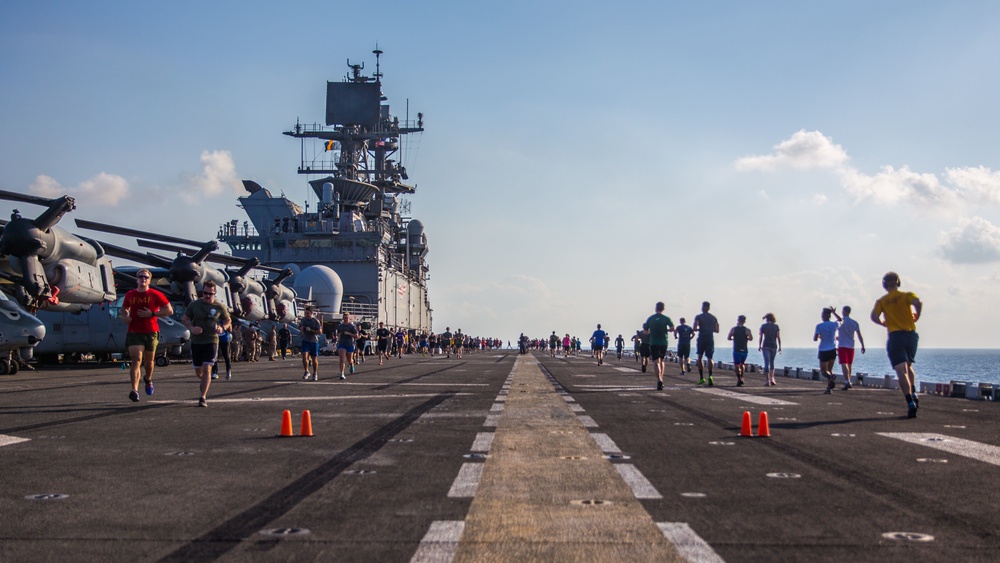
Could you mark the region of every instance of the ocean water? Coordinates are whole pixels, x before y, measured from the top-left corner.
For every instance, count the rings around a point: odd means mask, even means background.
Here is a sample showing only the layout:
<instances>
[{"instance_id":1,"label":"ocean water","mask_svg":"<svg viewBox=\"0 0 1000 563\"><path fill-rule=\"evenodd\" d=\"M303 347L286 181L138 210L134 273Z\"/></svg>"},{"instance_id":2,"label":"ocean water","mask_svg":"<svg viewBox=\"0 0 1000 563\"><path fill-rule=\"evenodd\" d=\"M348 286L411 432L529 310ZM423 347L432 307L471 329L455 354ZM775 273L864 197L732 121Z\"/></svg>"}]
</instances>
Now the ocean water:
<instances>
[{"instance_id":1,"label":"ocean water","mask_svg":"<svg viewBox=\"0 0 1000 563\"><path fill-rule=\"evenodd\" d=\"M933 383L947 383L951 381L1000 383L1000 349L918 349L914 367L918 384L922 382ZM869 348L865 354L861 354L860 347L855 349L854 373L860 372L879 377L894 374L883 346ZM819 367L816 348L786 348L776 357L775 364L779 370L784 367L815 369ZM715 360L732 363L731 352L727 349L721 350L717 347ZM763 365L762 355L753 348L746 362L752 364ZM835 363L834 372L840 377L840 365Z\"/></svg>"}]
</instances>

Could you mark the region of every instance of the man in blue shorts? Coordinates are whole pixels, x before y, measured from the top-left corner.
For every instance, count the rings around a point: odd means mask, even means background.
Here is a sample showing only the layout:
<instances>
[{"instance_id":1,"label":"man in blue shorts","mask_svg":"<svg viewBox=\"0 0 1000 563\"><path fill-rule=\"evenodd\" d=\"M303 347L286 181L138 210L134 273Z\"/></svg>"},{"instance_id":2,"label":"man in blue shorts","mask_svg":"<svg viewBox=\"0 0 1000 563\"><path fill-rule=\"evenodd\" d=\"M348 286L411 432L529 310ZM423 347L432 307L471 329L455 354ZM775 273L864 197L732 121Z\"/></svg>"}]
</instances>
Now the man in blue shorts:
<instances>
[{"instance_id":1,"label":"man in blue shorts","mask_svg":"<svg viewBox=\"0 0 1000 563\"><path fill-rule=\"evenodd\" d=\"M340 360L340 379L345 380L345 365L349 365L350 374L354 374L355 370L354 353L359 332L357 328L350 320L350 313L344 312L342 317L342 321L337 327L336 331L338 338L337 349Z\"/></svg>"},{"instance_id":2,"label":"man in blue shorts","mask_svg":"<svg viewBox=\"0 0 1000 563\"><path fill-rule=\"evenodd\" d=\"M886 327L888 334L887 351L891 365L896 373L900 387L908 404L908 418L916 418L919 402L916 395L915 376L913 366L919 338L914 326L922 314L922 302L914 293L898 291L901 284L899 276L894 272L888 272L884 277L882 283L887 294L877 300L871 314L871 320L877 324Z\"/></svg>"},{"instance_id":3,"label":"man in blue shorts","mask_svg":"<svg viewBox=\"0 0 1000 563\"><path fill-rule=\"evenodd\" d=\"M694 335L694 331L691 326L685 324L686 322L685 318L680 318L680 323L674 330L675 337L678 341L677 350L682 376L685 372L685 366L687 373L691 372L690 360L691 348L691 341Z\"/></svg>"},{"instance_id":4,"label":"man in blue shorts","mask_svg":"<svg viewBox=\"0 0 1000 563\"><path fill-rule=\"evenodd\" d=\"M744 386L744 379L745 365L748 355L748 342L753 340L753 335L749 328L745 327L746 315L738 315L738 325L733 327L728 336L728 340L733 342L733 354L734 370L737 376L737 386Z\"/></svg>"},{"instance_id":5,"label":"man in blue shorts","mask_svg":"<svg viewBox=\"0 0 1000 563\"><path fill-rule=\"evenodd\" d=\"M319 345L318 338L322 331L322 326L318 319L314 317L312 306L307 306L304 311L304 315L298 326L301 336L301 348L304 371L303 379L318 381L318 363Z\"/></svg>"},{"instance_id":6,"label":"man in blue shorts","mask_svg":"<svg viewBox=\"0 0 1000 563\"><path fill-rule=\"evenodd\" d=\"M697 344L697 359L700 377L698 384L701 385L705 383L703 357L707 358L708 372L708 386L714 386L713 372L714 340L714 334L719 332L719 325L716 317L708 312L710 308L710 303L706 301L702 305L702 313L696 316L694 320L693 330L698 333Z\"/></svg>"},{"instance_id":7,"label":"man in blue shorts","mask_svg":"<svg viewBox=\"0 0 1000 563\"><path fill-rule=\"evenodd\" d=\"M601 329L601 325L599 323L596 329L592 336L591 341L592 349L598 361L598 366L603 365L603 353L607 340L607 333Z\"/></svg>"},{"instance_id":8,"label":"man in blue shorts","mask_svg":"<svg viewBox=\"0 0 1000 563\"><path fill-rule=\"evenodd\" d=\"M648 337L650 354L657 378L657 390L663 390L663 378L665 367L665 359L668 347L668 333L674 329L671 319L663 314L665 306L663 302L657 302L655 306L655 313L649 317L643 325L644 333Z\"/></svg>"}]
</instances>

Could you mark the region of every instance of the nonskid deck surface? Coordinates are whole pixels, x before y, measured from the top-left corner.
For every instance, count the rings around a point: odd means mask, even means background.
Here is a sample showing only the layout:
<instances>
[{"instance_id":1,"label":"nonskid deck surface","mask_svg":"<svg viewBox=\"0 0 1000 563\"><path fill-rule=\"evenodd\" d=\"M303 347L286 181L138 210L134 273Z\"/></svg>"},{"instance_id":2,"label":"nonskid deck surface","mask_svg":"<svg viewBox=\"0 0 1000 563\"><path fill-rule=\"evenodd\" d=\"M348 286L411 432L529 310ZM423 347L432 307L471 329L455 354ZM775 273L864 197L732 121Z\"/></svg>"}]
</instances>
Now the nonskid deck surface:
<instances>
[{"instance_id":1,"label":"nonskid deck surface","mask_svg":"<svg viewBox=\"0 0 1000 563\"><path fill-rule=\"evenodd\" d=\"M732 372L717 370L712 389L668 363L665 391L655 391L655 378L629 358L599 366L586 354L565 359L503 351L448 358L412 356L379 365L370 358L346 381L339 381L334 358L321 358L320 382L304 382L299 360L234 364L234 379L213 382L207 410L196 406L197 384L189 364L156 369L156 395L129 402L127 375L117 368L25 372L0 378L0 459L5 493L0 498L0 559L13 561L306 560L408 561L543 560L927 560L993 560L1000 543L995 486L1000 469L997 404L923 396L917 419L908 419L900 391L864 388L823 395L823 383L782 378L771 388L755 373L738 389ZM314 437L277 437L285 409L293 413L294 434L299 433L303 409L310 411ZM760 411L767 411L771 437L739 437L743 412L750 411L755 434Z\"/></svg>"}]
</instances>

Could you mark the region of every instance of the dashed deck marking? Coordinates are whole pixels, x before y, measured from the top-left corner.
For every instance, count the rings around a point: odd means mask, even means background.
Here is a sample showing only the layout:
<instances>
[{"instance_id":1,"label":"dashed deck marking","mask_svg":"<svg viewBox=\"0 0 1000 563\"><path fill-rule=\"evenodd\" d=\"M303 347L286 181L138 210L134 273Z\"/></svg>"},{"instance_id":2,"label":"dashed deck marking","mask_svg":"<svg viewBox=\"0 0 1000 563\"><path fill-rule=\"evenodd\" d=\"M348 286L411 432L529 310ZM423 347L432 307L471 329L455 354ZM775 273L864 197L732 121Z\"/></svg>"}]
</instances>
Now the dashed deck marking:
<instances>
[{"instance_id":1,"label":"dashed deck marking","mask_svg":"<svg viewBox=\"0 0 1000 563\"><path fill-rule=\"evenodd\" d=\"M11 445L23 442L29 441L31 439L17 437L13 436L4 435L0 435L0 447L5 446Z\"/></svg>"},{"instance_id":2,"label":"dashed deck marking","mask_svg":"<svg viewBox=\"0 0 1000 563\"><path fill-rule=\"evenodd\" d=\"M632 491L636 498L641 499L659 499L663 498L662 496L649 481L634 465L617 463L614 466Z\"/></svg>"},{"instance_id":3,"label":"dashed deck marking","mask_svg":"<svg viewBox=\"0 0 1000 563\"><path fill-rule=\"evenodd\" d=\"M411 563L450 563L453 559L461 535L464 528L464 521L434 521L421 541L416 552L411 559Z\"/></svg>"},{"instance_id":4,"label":"dashed deck marking","mask_svg":"<svg viewBox=\"0 0 1000 563\"><path fill-rule=\"evenodd\" d=\"M477 434L471 449L472 452L487 452L490 450L495 433L489 432L477 433Z\"/></svg>"},{"instance_id":5,"label":"dashed deck marking","mask_svg":"<svg viewBox=\"0 0 1000 563\"><path fill-rule=\"evenodd\" d=\"M464 463L450 489L447 496L451 498L469 498L474 497L482 476L484 464L480 463Z\"/></svg>"},{"instance_id":6,"label":"dashed deck marking","mask_svg":"<svg viewBox=\"0 0 1000 563\"><path fill-rule=\"evenodd\" d=\"M687 523L677 523L663 522L657 524L664 535L675 547L683 558L688 562L707 563L724 563L723 559L713 550L711 546L693 531Z\"/></svg>"},{"instance_id":7,"label":"dashed deck marking","mask_svg":"<svg viewBox=\"0 0 1000 563\"><path fill-rule=\"evenodd\" d=\"M608 435L603 433L591 433L591 436L595 441L603 453L608 454L619 454L623 452L620 449Z\"/></svg>"},{"instance_id":8,"label":"dashed deck marking","mask_svg":"<svg viewBox=\"0 0 1000 563\"><path fill-rule=\"evenodd\" d=\"M1000 466L1000 447L935 433L877 433L878 435L928 447Z\"/></svg>"}]
</instances>

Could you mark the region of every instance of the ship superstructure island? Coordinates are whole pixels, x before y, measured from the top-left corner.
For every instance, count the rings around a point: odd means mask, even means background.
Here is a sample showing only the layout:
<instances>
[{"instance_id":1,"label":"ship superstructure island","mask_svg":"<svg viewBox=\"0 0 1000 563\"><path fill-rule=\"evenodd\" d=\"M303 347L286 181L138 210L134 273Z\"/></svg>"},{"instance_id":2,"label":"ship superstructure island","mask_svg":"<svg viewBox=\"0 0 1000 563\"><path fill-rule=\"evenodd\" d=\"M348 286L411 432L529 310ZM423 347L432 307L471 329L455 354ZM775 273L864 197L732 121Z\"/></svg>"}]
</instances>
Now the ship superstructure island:
<instances>
[{"instance_id":1,"label":"ship superstructure island","mask_svg":"<svg viewBox=\"0 0 1000 563\"><path fill-rule=\"evenodd\" d=\"M294 129L283 134L300 139L302 157L297 173L315 177L307 182L318 199L314 210L304 208L282 195L278 198L254 181L243 181L248 194L238 199L250 222L233 220L220 227L219 238L230 246L235 257L259 258L264 265L291 268L295 274L294 285L300 297L310 297L327 313L349 312L359 320L418 331L431 331L431 312L427 292L428 267L426 261L428 246L422 222L406 217L409 203L400 196L416 193L402 164L401 138L424 130L422 113L415 122L392 116L382 90L382 76L379 66L380 50L376 49L376 71L371 77L362 74L365 65L347 63L351 73L341 82L327 82L326 125L296 123Z\"/></svg>"}]
</instances>

